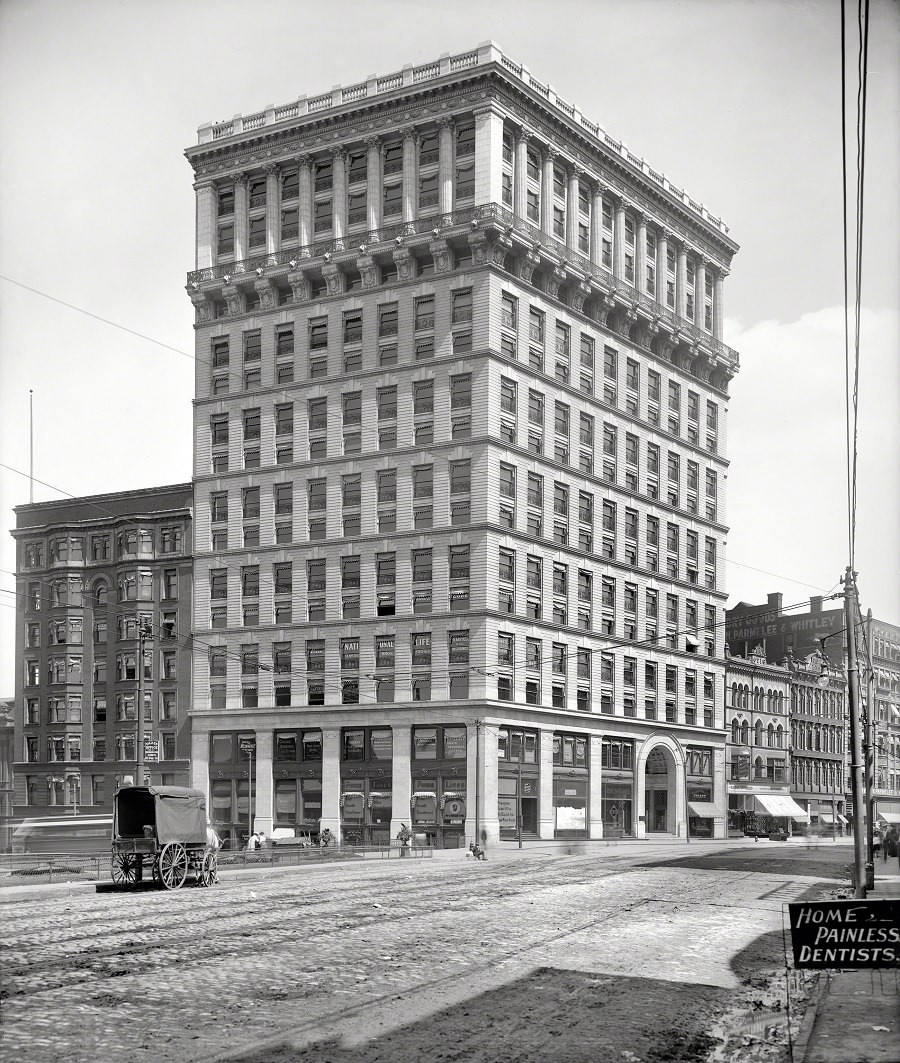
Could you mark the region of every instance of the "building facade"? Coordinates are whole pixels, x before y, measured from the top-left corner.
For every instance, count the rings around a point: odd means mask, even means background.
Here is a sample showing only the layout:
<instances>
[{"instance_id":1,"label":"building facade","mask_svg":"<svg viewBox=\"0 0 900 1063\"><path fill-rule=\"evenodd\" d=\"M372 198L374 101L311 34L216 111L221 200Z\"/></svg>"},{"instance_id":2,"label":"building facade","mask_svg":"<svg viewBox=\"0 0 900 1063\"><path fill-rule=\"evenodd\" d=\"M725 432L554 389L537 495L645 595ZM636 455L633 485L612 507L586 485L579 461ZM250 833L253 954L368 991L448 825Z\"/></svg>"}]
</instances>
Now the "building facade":
<instances>
[{"instance_id":1,"label":"building facade","mask_svg":"<svg viewBox=\"0 0 900 1063\"><path fill-rule=\"evenodd\" d=\"M790 673L791 752L790 777L792 797L809 815L811 828L840 836L848 826L845 810L845 786L849 769L847 723L846 680L842 669L836 667L820 653L813 653L804 658L789 657L786 663Z\"/></svg>"},{"instance_id":2,"label":"building facade","mask_svg":"<svg viewBox=\"0 0 900 1063\"><path fill-rule=\"evenodd\" d=\"M197 145L187 150L197 199L196 263L186 288L196 310L194 691L192 715L192 781L209 792L218 830L237 845L253 825L316 833L326 827L349 841L385 844L405 821L438 846L523 834L542 838L685 833L690 808L698 832L725 833L724 566L727 385L739 366L736 353L722 343L723 285L736 246L721 221L489 43L476 50L200 129Z\"/></svg>"},{"instance_id":3,"label":"building facade","mask_svg":"<svg viewBox=\"0 0 900 1063\"><path fill-rule=\"evenodd\" d=\"M791 674L787 667L768 663L761 647L747 658L729 657L726 672L727 780L729 830L735 832L786 830L790 833L794 823L807 824L809 819L808 813L791 797L790 738Z\"/></svg>"},{"instance_id":4,"label":"building facade","mask_svg":"<svg viewBox=\"0 0 900 1063\"><path fill-rule=\"evenodd\" d=\"M804 612L784 613L782 592L769 593L766 605L757 605L741 602L726 613L726 640L731 654L747 657L761 646L767 660L771 662L784 661L790 654L799 659L814 653L825 652L833 665L843 668L845 649L845 639L836 637L843 632L845 621L842 602L837 608L823 610L823 598L815 595L809 599L809 608Z\"/></svg>"},{"instance_id":5,"label":"building facade","mask_svg":"<svg viewBox=\"0 0 900 1063\"><path fill-rule=\"evenodd\" d=\"M192 573L192 485L181 485L25 505L16 508L17 596L14 797L14 817L48 816L48 809L98 815L111 812L114 788L128 776L135 777L139 678L138 667L144 668L144 734L158 760L146 766L153 782L187 784L189 777L190 638ZM149 631L140 663L140 627Z\"/></svg>"},{"instance_id":6,"label":"building facade","mask_svg":"<svg viewBox=\"0 0 900 1063\"><path fill-rule=\"evenodd\" d=\"M875 821L884 824L900 825L900 627L872 618L866 623L866 644L872 658L872 687L866 686L867 699L870 691L873 710L869 716L873 755L872 772Z\"/></svg>"},{"instance_id":7,"label":"building facade","mask_svg":"<svg viewBox=\"0 0 900 1063\"><path fill-rule=\"evenodd\" d=\"M857 628L857 652L860 664L861 731L870 747L868 769L877 821L900 824L900 627L872 618L861 618ZM832 668L824 671L832 678L836 669L844 676L846 660L845 609L823 609L823 597L811 597L806 611L784 613L782 593L770 593L764 606L740 603L726 613L726 639L730 653L743 655L760 646L769 662L793 660L797 685L815 681L816 660L823 652ZM840 815L846 818L852 802L847 752L842 795ZM820 802L819 794L824 793L823 810L826 814L837 815L824 809L831 799L827 791L811 792L804 780L803 799L811 810ZM849 716L844 712L843 750L850 750ZM813 679L798 665L812 660ZM804 773L808 763L815 771L806 749L802 755ZM840 684L828 688L836 693Z\"/></svg>"}]
</instances>

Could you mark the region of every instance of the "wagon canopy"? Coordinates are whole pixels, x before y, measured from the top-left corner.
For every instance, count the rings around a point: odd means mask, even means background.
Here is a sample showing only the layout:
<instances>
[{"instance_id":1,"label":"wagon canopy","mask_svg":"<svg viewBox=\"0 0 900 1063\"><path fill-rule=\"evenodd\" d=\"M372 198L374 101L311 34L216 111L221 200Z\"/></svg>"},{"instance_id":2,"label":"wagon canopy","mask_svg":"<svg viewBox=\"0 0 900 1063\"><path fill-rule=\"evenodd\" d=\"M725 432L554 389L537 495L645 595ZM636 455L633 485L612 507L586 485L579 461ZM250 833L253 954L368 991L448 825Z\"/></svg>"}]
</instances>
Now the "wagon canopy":
<instances>
[{"instance_id":1,"label":"wagon canopy","mask_svg":"<svg viewBox=\"0 0 900 1063\"><path fill-rule=\"evenodd\" d=\"M115 837L142 837L144 826L154 826L158 843L163 844L174 841L191 844L205 845L207 837L206 799L203 791L177 786L125 787L116 793L116 814Z\"/></svg>"}]
</instances>

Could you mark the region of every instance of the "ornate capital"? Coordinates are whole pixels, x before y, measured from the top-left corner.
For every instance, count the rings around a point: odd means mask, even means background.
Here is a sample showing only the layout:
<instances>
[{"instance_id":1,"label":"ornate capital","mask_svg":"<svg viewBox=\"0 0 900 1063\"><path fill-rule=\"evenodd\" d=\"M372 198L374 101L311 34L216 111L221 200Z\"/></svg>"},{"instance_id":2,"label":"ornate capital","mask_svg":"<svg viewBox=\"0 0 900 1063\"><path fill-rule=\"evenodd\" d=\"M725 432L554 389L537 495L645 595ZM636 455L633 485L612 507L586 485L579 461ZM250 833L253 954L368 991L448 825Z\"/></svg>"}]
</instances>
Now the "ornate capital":
<instances>
[{"instance_id":1,"label":"ornate capital","mask_svg":"<svg viewBox=\"0 0 900 1063\"><path fill-rule=\"evenodd\" d=\"M436 120L440 131L452 131L455 126L455 121L453 117L449 115L442 115Z\"/></svg>"},{"instance_id":2,"label":"ornate capital","mask_svg":"<svg viewBox=\"0 0 900 1063\"><path fill-rule=\"evenodd\" d=\"M527 144L528 142L534 138L534 133L525 127L522 127L516 131L515 138L516 144L523 143Z\"/></svg>"},{"instance_id":3,"label":"ornate capital","mask_svg":"<svg viewBox=\"0 0 900 1063\"><path fill-rule=\"evenodd\" d=\"M300 169L311 169L313 164L313 155L306 153L297 157L297 162Z\"/></svg>"},{"instance_id":4,"label":"ornate capital","mask_svg":"<svg viewBox=\"0 0 900 1063\"><path fill-rule=\"evenodd\" d=\"M241 172L234 175L233 180L235 187L246 187L248 183L248 173Z\"/></svg>"},{"instance_id":5,"label":"ornate capital","mask_svg":"<svg viewBox=\"0 0 900 1063\"><path fill-rule=\"evenodd\" d=\"M381 136L376 135L365 138L364 143L369 151L373 150L380 154L383 147L383 140Z\"/></svg>"},{"instance_id":6,"label":"ornate capital","mask_svg":"<svg viewBox=\"0 0 900 1063\"><path fill-rule=\"evenodd\" d=\"M348 155L346 147L342 145L332 149L332 156L335 162L340 161L345 161Z\"/></svg>"},{"instance_id":7,"label":"ornate capital","mask_svg":"<svg viewBox=\"0 0 900 1063\"><path fill-rule=\"evenodd\" d=\"M547 145L544 149L543 156L545 162L555 163L555 161L561 158L561 153L551 145Z\"/></svg>"},{"instance_id":8,"label":"ornate capital","mask_svg":"<svg viewBox=\"0 0 900 1063\"><path fill-rule=\"evenodd\" d=\"M418 143L420 136L418 129L414 127L406 127L401 131L404 142L409 141L413 143L414 145Z\"/></svg>"},{"instance_id":9,"label":"ornate capital","mask_svg":"<svg viewBox=\"0 0 900 1063\"><path fill-rule=\"evenodd\" d=\"M267 177L274 177L277 179L281 173L281 165L278 163L267 163L264 168Z\"/></svg>"}]
</instances>

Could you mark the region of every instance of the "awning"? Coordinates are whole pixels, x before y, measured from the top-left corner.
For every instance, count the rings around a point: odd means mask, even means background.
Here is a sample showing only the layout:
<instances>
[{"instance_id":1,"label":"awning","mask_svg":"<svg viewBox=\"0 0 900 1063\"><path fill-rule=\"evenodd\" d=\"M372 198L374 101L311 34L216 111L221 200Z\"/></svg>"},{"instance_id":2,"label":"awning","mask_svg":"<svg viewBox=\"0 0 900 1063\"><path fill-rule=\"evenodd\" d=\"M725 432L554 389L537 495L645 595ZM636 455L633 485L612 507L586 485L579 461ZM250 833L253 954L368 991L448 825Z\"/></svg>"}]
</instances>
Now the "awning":
<instances>
[{"instance_id":1,"label":"awning","mask_svg":"<svg viewBox=\"0 0 900 1063\"><path fill-rule=\"evenodd\" d=\"M834 823L834 816L828 813L820 812L818 815L819 820L824 823Z\"/></svg>"},{"instance_id":2,"label":"awning","mask_svg":"<svg viewBox=\"0 0 900 1063\"><path fill-rule=\"evenodd\" d=\"M880 810L876 812L876 818L882 820L887 823L893 825L900 825L900 813L892 812L884 812Z\"/></svg>"},{"instance_id":3,"label":"awning","mask_svg":"<svg viewBox=\"0 0 900 1063\"><path fill-rule=\"evenodd\" d=\"M836 819L844 825L848 825L848 821L842 814L837 814Z\"/></svg>"},{"instance_id":4,"label":"awning","mask_svg":"<svg viewBox=\"0 0 900 1063\"><path fill-rule=\"evenodd\" d=\"M691 813L700 818L724 818L723 811L714 802L689 801L688 806Z\"/></svg>"},{"instance_id":5,"label":"awning","mask_svg":"<svg viewBox=\"0 0 900 1063\"><path fill-rule=\"evenodd\" d=\"M763 812L776 817L790 818L799 822L809 822L809 814L791 798L787 796L768 794L755 794L755 799Z\"/></svg>"}]
</instances>

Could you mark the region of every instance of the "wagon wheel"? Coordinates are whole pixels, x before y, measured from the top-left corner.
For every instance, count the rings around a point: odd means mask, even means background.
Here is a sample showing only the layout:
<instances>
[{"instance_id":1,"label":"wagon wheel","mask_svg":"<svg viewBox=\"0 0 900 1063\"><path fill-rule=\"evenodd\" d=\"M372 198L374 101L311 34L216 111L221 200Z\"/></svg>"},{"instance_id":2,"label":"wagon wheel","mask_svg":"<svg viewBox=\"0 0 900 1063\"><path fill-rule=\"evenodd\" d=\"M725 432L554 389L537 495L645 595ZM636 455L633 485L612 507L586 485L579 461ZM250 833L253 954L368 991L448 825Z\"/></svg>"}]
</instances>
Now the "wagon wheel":
<instances>
[{"instance_id":1,"label":"wagon wheel","mask_svg":"<svg viewBox=\"0 0 900 1063\"><path fill-rule=\"evenodd\" d=\"M118 886L123 887L133 886L137 880L137 860L134 854L123 852L117 852L112 855L111 866L112 881Z\"/></svg>"},{"instance_id":2,"label":"wagon wheel","mask_svg":"<svg viewBox=\"0 0 900 1063\"><path fill-rule=\"evenodd\" d=\"M184 883L188 869L188 856L184 846L180 843L172 842L165 845L158 858L157 864L159 879L164 889L171 890L180 888Z\"/></svg>"},{"instance_id":3,"label":"wagon wheel","mask_svg":"<svg viewBox=\"0 0 900 1063\"><path fill-rule=\"evenodd\" d=\"M217 858L216 852L211 851L207 851L203 857L201 870L198 877L198 881L201 886L212 886L218 882Z\"/></svg>"}]
</instances>

